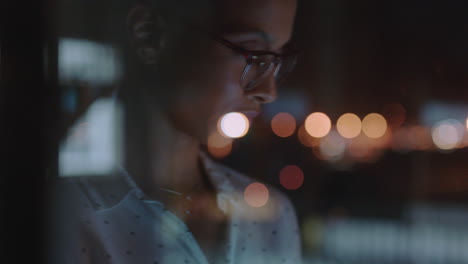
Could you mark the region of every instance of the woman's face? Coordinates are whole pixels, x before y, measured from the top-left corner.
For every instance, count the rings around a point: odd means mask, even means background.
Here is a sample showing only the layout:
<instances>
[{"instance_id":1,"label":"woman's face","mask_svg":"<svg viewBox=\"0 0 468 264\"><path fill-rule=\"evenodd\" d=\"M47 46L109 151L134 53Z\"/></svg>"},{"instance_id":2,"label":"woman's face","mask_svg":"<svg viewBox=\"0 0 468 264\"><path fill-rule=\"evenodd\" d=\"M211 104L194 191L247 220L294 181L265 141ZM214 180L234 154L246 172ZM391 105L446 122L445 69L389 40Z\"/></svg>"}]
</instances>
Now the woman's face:
<instances>
[{"instance_id":1,"label":"woman's face","mask_svg":"<svg viewBox=\"0 0 468 264\"><path fill-rule=\"evenodd\" d=\"M204 61L200 63L200 67L194 67L192 74L194 78L182 84L189 92L178 95L168 112L171 121L176 128L205 143L209 134L216 129L218 119L224 114L231 112L241 112L251 119L260 112L262 104L274 101L277 95L273 74L268 75L263 81L251 89L246 90L240 79L246 63L246 59L213 39L202 42L207 46L203 55ZM223 4L217 12L216 27L219 36L247 50L266 50L280 53L282 48L290 39L292 31L296 8L296 0L224 0Z\"/></svg>"}]
</instances>

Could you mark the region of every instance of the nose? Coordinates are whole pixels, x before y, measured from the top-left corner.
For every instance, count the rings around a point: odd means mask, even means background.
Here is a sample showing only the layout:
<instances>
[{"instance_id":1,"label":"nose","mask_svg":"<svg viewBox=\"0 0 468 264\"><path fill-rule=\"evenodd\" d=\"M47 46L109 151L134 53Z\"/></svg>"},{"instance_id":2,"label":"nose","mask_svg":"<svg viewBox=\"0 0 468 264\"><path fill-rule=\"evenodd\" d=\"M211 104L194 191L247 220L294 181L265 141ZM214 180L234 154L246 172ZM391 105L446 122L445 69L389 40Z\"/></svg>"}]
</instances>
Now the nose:
<instances>
[{"instance_id":1,"label":"nose","mask_svg":"<svg viewBox=\"0 0 468 264\"><path fill-rule=\"evenodd\" d=\"M266 103L270 103L276 100L277 96L277 90L275 78L274 79L273 74L272 74L267 78L261 81L261 82L251 89L245 92L248 99L255 102L263 104Z\"/></svg>"}]
</instances>

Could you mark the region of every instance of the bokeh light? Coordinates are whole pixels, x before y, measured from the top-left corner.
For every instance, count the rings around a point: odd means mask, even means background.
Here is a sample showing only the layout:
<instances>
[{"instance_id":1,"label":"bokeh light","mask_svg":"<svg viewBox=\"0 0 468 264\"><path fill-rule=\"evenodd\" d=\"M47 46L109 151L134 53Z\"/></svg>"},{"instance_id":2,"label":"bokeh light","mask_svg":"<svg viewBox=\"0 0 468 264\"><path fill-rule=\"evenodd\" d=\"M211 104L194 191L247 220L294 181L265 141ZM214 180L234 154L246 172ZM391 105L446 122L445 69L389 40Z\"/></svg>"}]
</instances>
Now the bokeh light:
<instances>
[{"instance_id":1,"label":"bokeh light","mask_svg":"<svg viewBox=\"0 0 468 264\"><path fill-rule=\"evenodd\" d=\"M261 207L265 205L268 201L269 197L269 193L268 189L265 185L261 183L255 182L256 183L252 183L247 186L244 192L244 198L247 204L253 207Z\"/></svg>"},{"instance_id":2,"label":"bokeh light","mask_svg":"<svg viewBox=\"0 0 468 264\"><path fill-rule=\"evenodd\" d=\"M299 167L295 165L289 165L281 169L281 170L279 174L280 184L285 188L289 190L293 190L297 189L302 186L302 185L304 181L304 174L300 167Z\"/></svg>"},{"instance_id":3,"label":"bokeh light","mask_svg":"<svg viewBox=\"0 0 468 264\"><path fill-rule=\"evenodd\" d=\"M380 137L376 138L369 138L369 141L372 147L379 149L383 149L391 146L392 141L393 139L393 135L392 130L388 129L387 129L384 134Z\"/></svg>"},{"instance_id":4,"label":"bokeh light","mask_svg":"<svg viewBox=\"0 0 468 264\"><path fill-rule=\"evenodd\" d=\"M385 104L382 110L382 115L386 118L388 125L389 126L393 128L397 128L403 125L406 120L406 111L402 104L398 103L388 103L390 104Z\"/></svg>"},{"instance_id":5,"label":"bokeh light","mask_svg":"<svg viewBox=\"0 0 468 264\"><path fill-rule=\"evenodd\" d=\"M249 126L249 120L244 114L236 112L232 112L224 115L219 119L218 124L218 131L224 136L230 138L239 138L244 136L248 132Z\"/></svg>"},{"instance_id":6,"label":"bokeh light","mask_svg":"<svg viewBox=\"0 0 468 264\"><path fill-rule=\"evenodd\" d=\"M365 135L366 135L370 138L379 138L383 136L387 130L387 123L385 119L382 115L376 113L372 113L370 114L369 114L363 119L362 124L362 129Z\"/></svg>"},{"instance_id":7,"label":"bokeh light","mask_svg":"<svg viewBox=\"0 0 468 264\"><path fill-rule=\"evenodd\" d=\"M320 112L316 112L311 114L306 118L305 123L305 129L309 135L313 137L320 138L325 136L330 132L331 128L331 123L330 118L325 114Z\"/></svg>"},{"instance_id":8,"label":"bokeh light","mask_svg":"<svg viewBox=\"0 0 468 264\"><path fill-rule=\"evenodd\" d=\"M440 149L444 150L448 150L456 148L461 142L463 138L463 131L464 129L462 124L456 120L452 119L448 119L435 124L432 130L432 139L435 145Z\"/></svg>"},{"instance_id":9,"label":"bokeh light","mask_svg":"<svg viewBox=\"0 0 468 264\"><path fill-rule=\"evenodd\" d=\"M305 146L308 147L318 147L320 143L320 139L318 138L313 137L306 132L304 125L301 125L298 130L298 133L297 133L299 141Z\"/></svg>"},{"instance_id":10,"label":"bokeh light","mask_svg":"<svg viewBox=\"0 0 468 264\"><path fill-rule=\"evenodd\" d=\"M207 146L208 151L213 157L218 158L223 158L227 156L231 153L232 149L232 140L231 138L227 138L216 132L214 132L208 137Z\"/></svg>"},{"instance_id":11,"label":"bokeh light","mask_svg":"<svg viewBox=\"0 0 468 264\"><path fill-rule=\"evenodd\" d=\"M346 113L339 118L337 122L337 130L342 137L347 138L353 138L357 137L360 133L362 127L360 118L356 115L351 113Z\"/></svg>"},{"instance_id":12,"label":"bokeh light","mask_svg":"<svg viewBox=\"0 0 468 264\"><path fill-rule=\"evenodd\" d=\"M272 119L271 122L272 131L278 136L281 137L288 137L295 133L296 127L296 121L294 117L288 113L282 113L284 112L276 114Z\"/></svg>"},{"instance_id":13,"label":"bokeh light","mask_svg":"<svg viewBox=\"0 0 468 264\"><path fill-rule=\"evenodd\" d=\"M346 148L346 143L344 139L335 131L332 131L321 141L320 146L320 152L325 159L332 160L337 160L342 158L345 152Z\"/></svg>"}]
</instances>

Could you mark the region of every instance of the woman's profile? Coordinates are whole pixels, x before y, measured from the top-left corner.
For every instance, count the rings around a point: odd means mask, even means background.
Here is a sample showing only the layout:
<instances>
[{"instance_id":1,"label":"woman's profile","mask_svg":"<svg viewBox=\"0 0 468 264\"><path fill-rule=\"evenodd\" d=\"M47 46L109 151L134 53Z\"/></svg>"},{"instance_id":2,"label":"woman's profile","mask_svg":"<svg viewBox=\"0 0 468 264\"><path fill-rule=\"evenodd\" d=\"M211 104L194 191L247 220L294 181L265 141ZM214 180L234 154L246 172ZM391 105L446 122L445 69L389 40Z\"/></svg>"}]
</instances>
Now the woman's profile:
<instances>
[{"instance_id":1,"label":"woman's profile","mask_svg":"<svg viewBox=\"0 0 468 264\"><path fill-rule=\"evenodd\" d=\"M211 133L216 132L218 119L226 113L241 112L252 121L260 112L262 104L275 101L277 86L288 70L292 59L287 53L286 47L291 37L296 9L296 0L249 0L181 1L159 0L155 1L136 2L126 11L128 64L125 69L128 79L118 92L126 110L126 159L118 174L107 177L81 177L68 180L63 190L74 202L66 206L69 232L60 236L65 238L57 255L57 263L300 263L301 257L299 233L295 211L287 197L268 185L269 198L265 206L252 207L244 200L244 190L256 180L216 163L202 149Z\"/></svg>"}]
</instances>

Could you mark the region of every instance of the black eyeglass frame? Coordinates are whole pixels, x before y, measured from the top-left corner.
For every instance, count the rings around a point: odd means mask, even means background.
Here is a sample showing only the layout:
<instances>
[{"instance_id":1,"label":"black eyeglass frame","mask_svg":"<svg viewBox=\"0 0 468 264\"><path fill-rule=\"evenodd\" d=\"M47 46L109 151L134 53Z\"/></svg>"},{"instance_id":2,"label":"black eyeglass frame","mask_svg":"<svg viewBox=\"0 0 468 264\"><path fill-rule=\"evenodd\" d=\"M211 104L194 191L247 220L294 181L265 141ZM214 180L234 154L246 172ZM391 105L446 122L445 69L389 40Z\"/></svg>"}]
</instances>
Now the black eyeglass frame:
<instances>
[{"instance_id":1,"label":"black eyeglass frame","mask_svg":"<svg viewBox=\"0 0 468 264\"><path fill-rule=\"evenodd\" d=\"M297 59L297 53L293 52L284 54L279 54L271 51L259 50L248 50L238 46L235 44L221 37L216 36L212 36L214 39L226 47L239 54L243 56L246 60L246 65L241 76L240 81L243 81L250 68L255 61L259 56L266 55L270 55L274 56L273 64L275 65L274 75L275 79L285 60L288 59L293 58L293 63L292 67L294 67Z\"/></svg>"}]
</instances>

